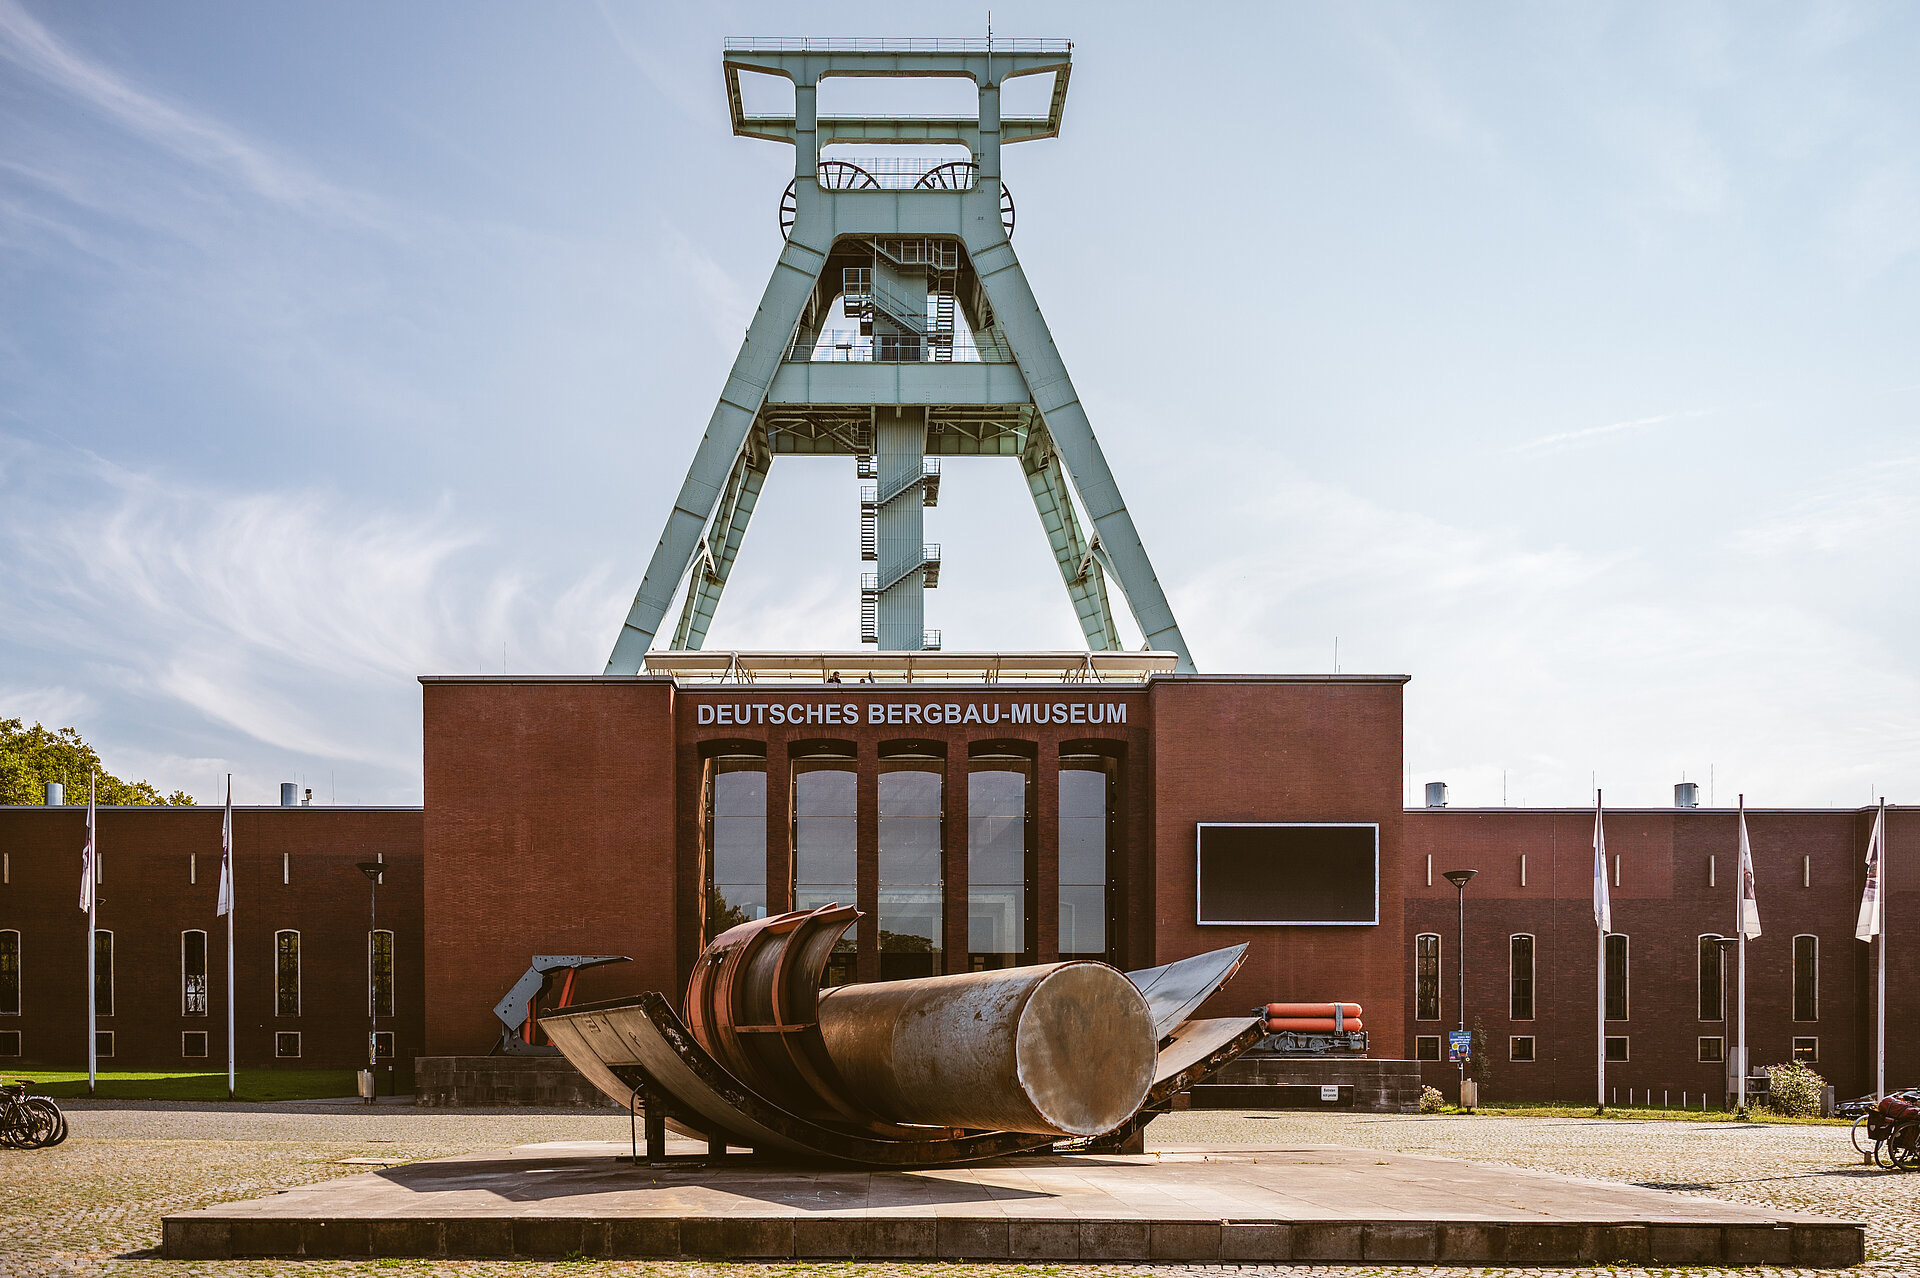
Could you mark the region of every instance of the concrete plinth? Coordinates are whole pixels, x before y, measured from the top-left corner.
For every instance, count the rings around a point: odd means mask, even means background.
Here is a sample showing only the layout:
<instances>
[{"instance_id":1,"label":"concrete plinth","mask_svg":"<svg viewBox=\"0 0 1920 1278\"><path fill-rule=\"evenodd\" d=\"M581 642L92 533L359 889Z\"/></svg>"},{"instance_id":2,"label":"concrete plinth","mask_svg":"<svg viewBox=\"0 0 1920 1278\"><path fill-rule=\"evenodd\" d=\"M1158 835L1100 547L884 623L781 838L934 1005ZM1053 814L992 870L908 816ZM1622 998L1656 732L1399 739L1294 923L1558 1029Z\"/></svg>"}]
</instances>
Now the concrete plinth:
<instances>
[{"instance_id":1,"label":"concrete plinth","mask_svg":"<svg viewBox=\"0 0 1920 1278\"><path fill-rule=\"evenodd\" d=\"M1357 1058L1294 1058L1247 1053L1233 1061L1191 1091L1193 1108L1270 1110L1312 1108L1346 1109L1364 1112L1417 1113L1422 1085L1418 1061ZM1330 1100L1320 1097L1324 1086L1338 1089Z\"/></svg>"},{"instance_id":2,"label":"concrete plinth","mask_svg":"<svg viewBox=\"0 0 1920 1278\"><path fill-rule=\"evenodd\" d=\"M614 1108L613 1104L562 1057L498 1056L448 1056L420 1057L415 1060L415 1102L422 1107L466 1107L470 1106Z\"/></svg>"},{"instance_id":3,"label":"concrete plinth","mask_svg":"<svg viewBox=\"0 0 1920 1278\"><path fill-rule=\"evenodd\" d=\"M1219 1149L1174 1146L1148 1156L1041 1155L954 1168L882 1172L791 1167L733 1156L717 1164L638 1165L615 1160L626 1148L602 1143L554 1143L415 1164L165 1218L162 1250L169 1259L222 1259L239 1256L859 1258L1184 1262L1355 1262L1499 1265L1852 1265L1864 1259L1864 1225L1659 1191L1444 1159L1312 1145ZM676 1141L689 1156L705 1147Z\"/></svg>"}]
</instances>

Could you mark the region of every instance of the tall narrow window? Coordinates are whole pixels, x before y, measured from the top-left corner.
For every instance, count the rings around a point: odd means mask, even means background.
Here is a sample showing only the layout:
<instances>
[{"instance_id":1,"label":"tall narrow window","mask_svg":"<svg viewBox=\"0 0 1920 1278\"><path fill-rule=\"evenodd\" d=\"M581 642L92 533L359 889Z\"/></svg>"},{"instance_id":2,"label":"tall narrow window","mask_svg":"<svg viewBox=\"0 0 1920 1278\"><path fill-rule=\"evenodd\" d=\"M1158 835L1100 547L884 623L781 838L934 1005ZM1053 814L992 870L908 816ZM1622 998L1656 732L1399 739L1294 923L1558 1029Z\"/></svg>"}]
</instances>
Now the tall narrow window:
<instances>
[{"instance_id":1,"label":"tall narrow window","mask_svg":"<svg viewBox=\"0 0 1920 1278\"><path fill-rule=\"evenodd\" d=\"M1698 940L1697 980L1698 984L1698 1020L1717 1022L1725 1020L1725 990L1724 951L1715 936L1701 935Z\"/></svg>"},{"instance_id":2,"label":"tall narrow window","mask_svg":"<svg viewBox=\"0 0 1920 1278\"><path fill-rule=\"evenodd\" d=\"M736 925L765 916L767 911L766 862L767 776L765 758L746 756L723 756L706 759L705 793L706 809L706 936L708 940Z\"/></svg>"},{"instance_id":3,"label":"tall narrow window","mask_svg":"<svg viewBox=\"0 0 1920 1278\"><path fill-rule=\"evenodd\" d=\"M182 1014L186 1016L203 1016L208 1014L208 973L207 932L189 929L181 934L181 962Z\"/></svg>"},{"instance_id":4,"label":"tall narrow window","mask_svg":"<svg viewBox=\"0 0 1920 1278\"><path fill-rule=\"evenodd\" d=\"M1817 1021L1819 1017L1818 986L1818 938L1807 933L1793 937L1793 1020L1798 1021Z\"/></svg>"},{"instance_id":5,"label":"tall narrow window","mask_svg":"<svg viewBox=\"0 0 1920 1278\"><path fill-rule=\"evenodd\" d=\"M395 986L394 955L394 935L392 931L383 929L370 934L370 972L369 987L372 1016L394 1016Z\"/></svg>"},{"instance_id":6,"label":"tall narrow window","mask_svg":"<svg viewBox=\"0 0 1920 1278\"><path fill-rule=\"evenodd\" d=\"M807 911L831 904L855 905L857 898L857 776L854 759L842 757L814 757L795 760L793 774L794 908ZM824 976L827 985L847 984L854 978L857 946L851 932L836 944Z\"/></svg>"},{"instance_id":7,"label":"tall narrow window","mask_svg":"<svg viewBox=\"0 0 1920 1278\"><path fill-rule=\"evenodd\" d=\"M878 778L878 928L881 980L934 976L942 973L942 881L944 760L926 757L900 757L883 760Z\"/></svg>"},{"instance_id":8,"label":"tall narrow window","mask_svg":"<svg viewBox=\"0 0 1920 1278\"><path fill-rule=\"evenodd\" d=\"M1510 937L1510 1019L1524 1021L1534 1019L1534 993L1535 939L1532 935L1517 934Z\"/></svg>"},{"instance_id":9,"label":"tall narrow window","mask_svg":"<svg viewBox=\"0 0 1920 1278\"><path fill-rule=\"evenodd\" d=\"M1061 759L1058 824L1059 914L1059 951L1061 959L1108 959L1110 954L1110 897L1111 789L1110 760L1101 756L1069 756Z\"/></svg>"},{"instance_id":10,"label":"tall narrow window","mask_svg":"<svg viewBox=\"0 0 1920 1278\"><path fill-rule=\"evenodd\" d=\"M114 976L114 936L111 931L101 930L95 932L95 1014L107 1017L114 1014L115 981Z\"/></svg>"},{"instance_id":11,"label":"tall narrow window","mask_svg":"<svg viewBox=\"0 0 1920 1278\"><path fill-rule=\"evenodd\" d=\"M1629 1013L1629 984L1628 937L1624 934L1613 933L1605 937L1605 1019L1610 1020L1626 1020Z\"/></svg>"},{"instance_id":12,"label":"tall narrow window","mask_svg":"<svg viewBox=\"0 0 1920 1278\"><path fill-rule=\"evenodd\" d=\"M275 1007L277 1016L299 1016L301 1011L301 970L300 933L292 930L282 930L275 933Z\"/></svg>"},{"instance_id":13,"label":"tall narrow window","mask_svg":"<svg viewBox=\"0 0 1920 1278\"><path fill-rule=\"evenodd\" d=\"M968 936L969 969L976 971L1016 966L1035 961L1032 912L1029 907L1032 852L1029 816L1032 766L1029 760L1013 756L982 756L970 760L968 806Z\"/></svg>"},{"instance_id":14,"label":"tall narrow window","mask_svg":"<svg viewBox=\"0 0 1920 1278\"><path fill-rule=\"evenodd\" d=\"M1440 1020L1440 993L1441 971L1440 939L1437 934L1421 934L1416 937L1414 961L1416 987L1415 992L1415 1016L1417 1020Z\"/></svg>"},{"instance_id":15,"label":"tall narrow window","mask_svg":"<svg viewBox=\"0 0 1920 1278\"><path fill-rule=\"evenodd\" d=\"M17 930L0 931L0 1015L19 1015L21 1011L22 991L21 962L21 936Z\"/></svg>"}]
</instances>

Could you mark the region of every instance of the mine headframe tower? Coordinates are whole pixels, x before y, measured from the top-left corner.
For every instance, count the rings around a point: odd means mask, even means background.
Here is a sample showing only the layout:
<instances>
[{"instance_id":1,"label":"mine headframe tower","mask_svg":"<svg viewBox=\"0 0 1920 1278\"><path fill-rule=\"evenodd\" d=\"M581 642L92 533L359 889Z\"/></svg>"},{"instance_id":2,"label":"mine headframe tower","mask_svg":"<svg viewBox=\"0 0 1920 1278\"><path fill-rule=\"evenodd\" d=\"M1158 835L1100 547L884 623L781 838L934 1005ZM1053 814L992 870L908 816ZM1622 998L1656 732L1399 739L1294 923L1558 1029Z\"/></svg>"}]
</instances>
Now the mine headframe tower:
<instances>
[{"instance_id":1,"label":"mine headframe tower","mask_svg":"<svg viewBox=\"0 0 1920 1278\"><path fill-rule=\"evenodd\" d=\"M779 211L786 242L606 666L607 673L637 673L683 580L687 585L671 648L701 648L773 458L782 454L852 454L869 484L862 492L862 556L875 566L861 581L861 637L887 651L939 647L940 637L924 625L924 590L938 584L941 548L924 540L923 511L937 502L941 456L1017 457L1090 650L1115 651L1122 646L1108 599L1108 580L1118 585L1150 649L1175 652L1180 670L1194 669L1186 645L1011 243L1015 210L1001 178L1002 145L1058 137L1071 65L1071 42L1050 40L817 41L728 40L723 60L734 134L793 144L797 162ZM975 117L819 116L817 86L830 77L969 78L978 90ZM747 115L740 86L742 72L782 76L795 85L792 116ZM834 144L964 148L971 158L852 163L826 154ZM1002 117L1000 88L1009 78L1052 74L1051 100L1045 116ZM1093 524L1082 530L1068 484Z\"/></svg>"}]
</instances>

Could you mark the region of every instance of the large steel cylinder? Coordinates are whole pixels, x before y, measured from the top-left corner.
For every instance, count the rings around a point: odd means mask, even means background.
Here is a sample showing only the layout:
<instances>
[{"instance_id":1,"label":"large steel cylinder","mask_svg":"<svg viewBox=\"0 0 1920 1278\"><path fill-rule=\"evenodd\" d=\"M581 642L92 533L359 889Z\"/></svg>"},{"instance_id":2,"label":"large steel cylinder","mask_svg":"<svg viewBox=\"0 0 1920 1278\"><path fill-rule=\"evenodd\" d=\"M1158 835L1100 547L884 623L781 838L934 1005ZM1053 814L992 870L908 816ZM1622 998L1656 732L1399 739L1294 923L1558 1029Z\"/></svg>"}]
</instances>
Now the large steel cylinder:
<instances>
[{"instance_id":1,"label":"large steel cylinder","mask_svg":"<svg viewBox=\"0 0 1920 1278\"><path fill-rule=\"evenodd\" d=\"M1157 1045L1146 999L1123 973L1100 962L1071 962L821 990L817 1015L825 1048L850 1097L896 1123L1076 1136L1100 1135L1121 1124L1140 1107L1152 1082Z\"/></svg>"}]
</instances>

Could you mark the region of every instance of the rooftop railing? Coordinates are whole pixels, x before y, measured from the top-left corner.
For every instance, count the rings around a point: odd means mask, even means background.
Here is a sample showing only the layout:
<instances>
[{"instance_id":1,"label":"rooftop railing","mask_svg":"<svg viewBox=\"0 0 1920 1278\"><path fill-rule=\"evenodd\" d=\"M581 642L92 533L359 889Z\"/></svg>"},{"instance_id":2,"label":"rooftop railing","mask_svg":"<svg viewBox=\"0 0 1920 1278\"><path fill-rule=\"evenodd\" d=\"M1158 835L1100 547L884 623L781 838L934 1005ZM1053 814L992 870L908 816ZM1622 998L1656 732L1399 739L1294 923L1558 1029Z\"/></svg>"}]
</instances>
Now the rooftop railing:
<instances>
[{"instance_id":1,"label":"rooftop railing","mask_svg":"<svg viewBox=\"0 0 1920 1278\"><path fill-rule=\"evenodd\" d=\"M925 183L925 189L949 191L973 189L977 184L977 167L970 160L949 155L865 156L850 159L830 152L819 161L815 176L821 185L834 190L882 189L891 190L915 189Z\"/></svg>"},{"instance_id":2,"label":"rooftop railing","mask_svg":"<svg viewBox=\"0 0 1920 1278\"><path fill-rule=\"evenodd\" d=\"M724 51L803 52L1016 52L1068 53L1072 48L1072 40L1063 38L885 38L863 37L729 37L724 40Z\"/></svg>"}]
</instances>

